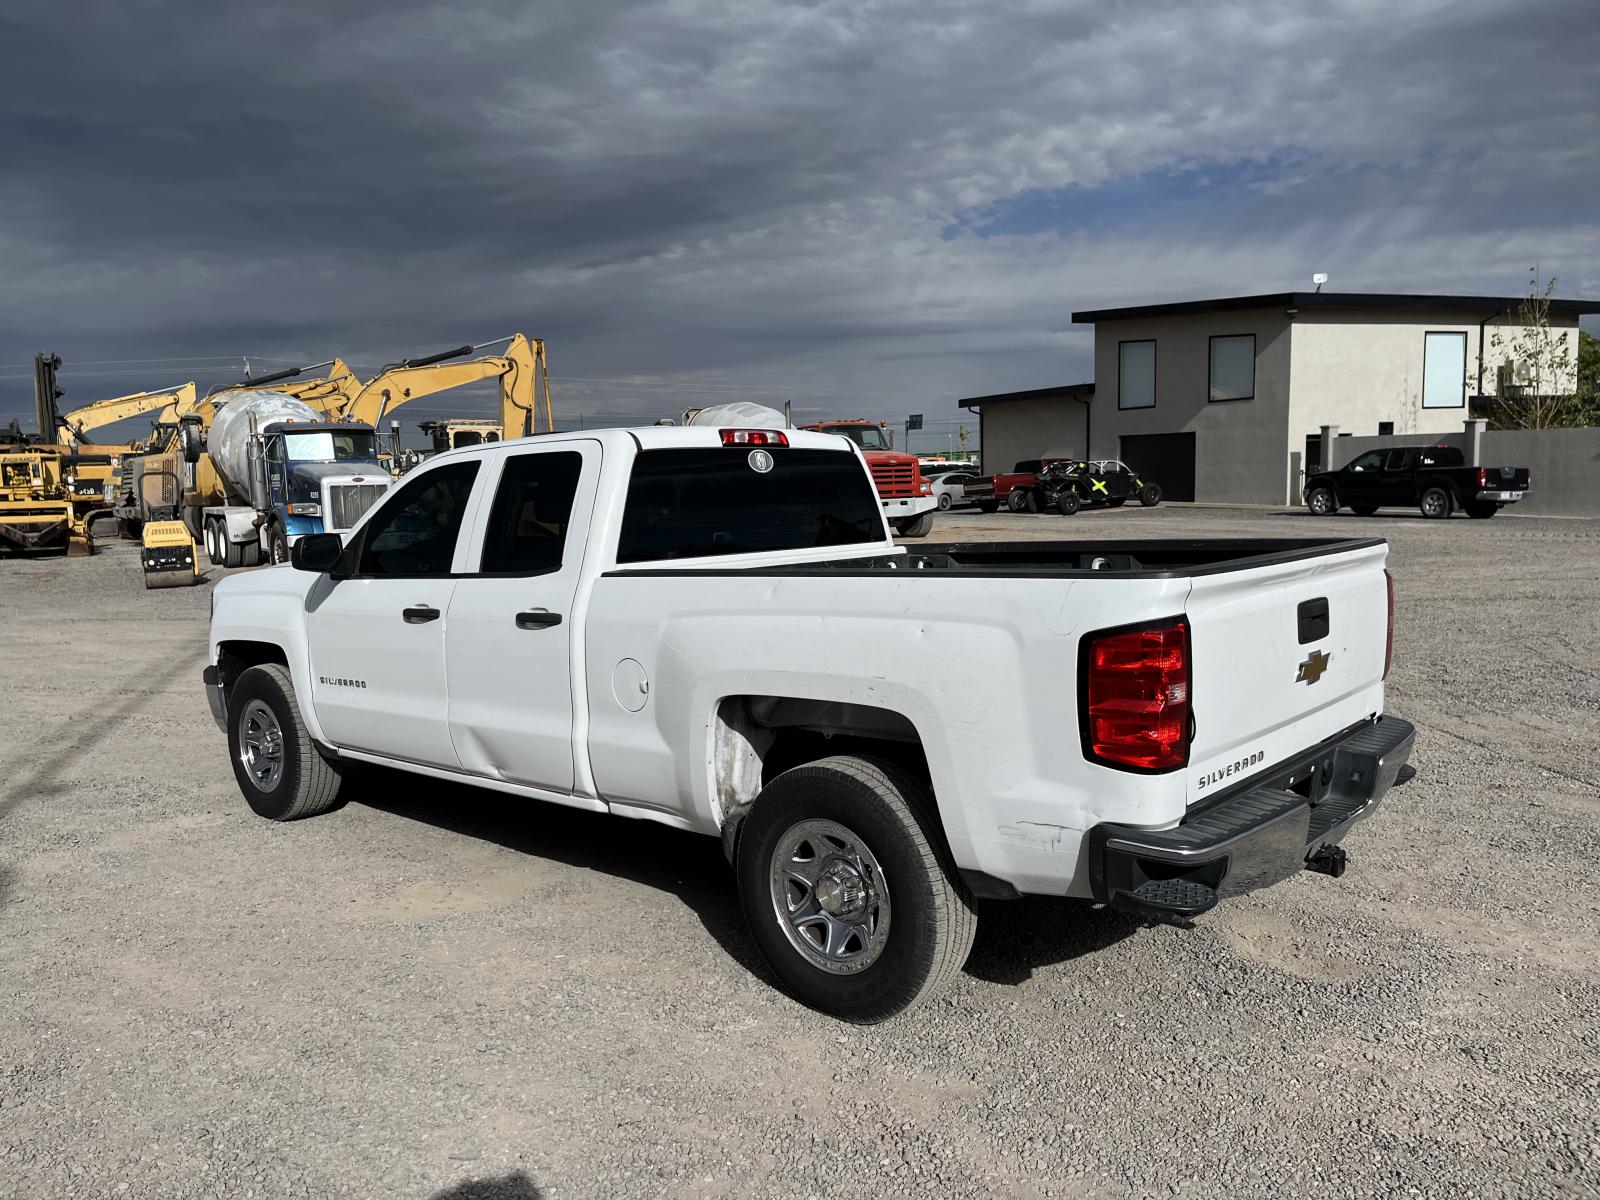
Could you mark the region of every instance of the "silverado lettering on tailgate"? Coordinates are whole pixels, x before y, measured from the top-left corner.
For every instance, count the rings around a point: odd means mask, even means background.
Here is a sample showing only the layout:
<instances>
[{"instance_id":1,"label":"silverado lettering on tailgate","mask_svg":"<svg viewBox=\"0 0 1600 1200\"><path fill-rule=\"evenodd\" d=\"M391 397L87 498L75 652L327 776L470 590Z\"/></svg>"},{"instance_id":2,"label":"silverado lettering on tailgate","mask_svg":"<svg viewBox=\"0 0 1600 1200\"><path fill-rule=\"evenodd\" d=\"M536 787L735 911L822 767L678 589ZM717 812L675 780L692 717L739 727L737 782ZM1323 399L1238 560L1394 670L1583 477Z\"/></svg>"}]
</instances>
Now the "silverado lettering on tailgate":
<instances>
[{"instance_id":1,"label":"silverado lettering on tailgate","mask_svg":"<svg viewBox=\"0 0 1600 1200\"><path fill-rule=\"evenodd\" d=\"M1257 751L1234 762L1200 776L1197 781L1197 790L1203 790L1246 769L1263 762L1265 752Z\"/></svg>"}]
</instances>

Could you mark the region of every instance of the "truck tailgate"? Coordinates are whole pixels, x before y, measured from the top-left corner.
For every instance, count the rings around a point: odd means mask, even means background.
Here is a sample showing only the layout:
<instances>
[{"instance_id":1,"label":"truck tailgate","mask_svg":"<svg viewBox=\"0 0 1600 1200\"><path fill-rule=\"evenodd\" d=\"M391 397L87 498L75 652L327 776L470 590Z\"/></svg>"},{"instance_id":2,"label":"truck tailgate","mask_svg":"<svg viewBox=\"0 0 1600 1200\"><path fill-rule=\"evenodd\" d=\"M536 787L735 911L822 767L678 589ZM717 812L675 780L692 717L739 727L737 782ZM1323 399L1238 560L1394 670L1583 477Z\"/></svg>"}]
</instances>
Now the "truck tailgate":
<instances>
[{"instance_id":1,"label":"truck tailgate","mask_svg":"<svg viewBox=\"0 0 1600 1200\"><path fill-rule=\"evenodd\" d=\"M1191 637L1193 734L1188 780L1188 804L1199 803L1231 783L1260 772L1380 712L1389 620L1386 546L1378 543L1295 561L1196 575L1186 605Z\"/></svg>"}]
</instances>

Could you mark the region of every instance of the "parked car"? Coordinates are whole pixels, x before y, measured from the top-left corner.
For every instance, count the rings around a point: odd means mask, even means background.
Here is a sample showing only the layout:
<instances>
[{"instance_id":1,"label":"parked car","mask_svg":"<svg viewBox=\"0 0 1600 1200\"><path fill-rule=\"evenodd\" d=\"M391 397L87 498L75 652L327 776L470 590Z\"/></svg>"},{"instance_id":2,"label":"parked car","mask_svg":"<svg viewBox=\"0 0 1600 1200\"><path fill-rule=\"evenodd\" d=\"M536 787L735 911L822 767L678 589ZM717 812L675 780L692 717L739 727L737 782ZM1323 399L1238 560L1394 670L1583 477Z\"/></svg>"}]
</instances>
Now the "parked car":
<instances>
[{"instance_id":1,"label":"parked car","mask_svg":"<svg viewBox=\"0 0 1600 1200\"><path fill-rule=\"evenodd\" d=\"M965 492L965 485L977 476L969 471L951 471L932 476L933 493L937 499L940 510L947 511L956 505L967 505L968 501Z\"/></svg>"},{"instance_id":2,"label":"parked car","mask_svg":"<svg viewBox=\"0 0 1600 1200\"><path fill-rule=\"evenodd\" d=\"M1337 876L1346 861L1338 842L1404 775L1415 731L1384 711L1394 598L1382 540L1235 540L930 547L914 554L894 543L862 454L840 438L794 430L655 427L564 433L453 450L426 460L379 500L350 533L302 536L289 565L233 576L216 584L204 686L240 790L255 813L280 822L336 809L346 774L366 763L721 838L755 942L779 980L803 1002L853 1021L877 1021L922 1001L959 973L974 938L977 897L1080 896L1153 919L1181 921L1306 868ZM274 897L256 892L249 901L270 922Z\"/></svg>"},{"instance_id":3,"label":"parked car","mask_svg":"<svg viewBox=\"0 0 1600 1200\"><path fill-rule=\"evenodd\" d=\"M1071 515L1086 506L1120 507L1132 498L1146 508L1159 504L1161 497L1160 485L1146 481L1120 460L1059 460L1048 464L1038 473L1031 487L1020 484L1011 491L1010 507L1015 511L1037 511L1042 508L1053 508L1064 515Z\"/></svg>"},{"instance_id":4,"label":"parked car","mask_svg":"<svg viewBox=\"0 0 1600 1200\"><path fill-rule=\"evenodd\" d=\"M1418 507L1424 517L1443 518L1460 509L1473 518L1491 519L1500 509L1523 498L1532 485L1528 468L1466 466L1460 449L1442 444L1430 446L1370 450L1338 470L1312 474L1303 488L1304 503L1313 515L1330 515L1347 506L1358 515L1371 515L1386 506Z\"/></svg>"}]
</instances>

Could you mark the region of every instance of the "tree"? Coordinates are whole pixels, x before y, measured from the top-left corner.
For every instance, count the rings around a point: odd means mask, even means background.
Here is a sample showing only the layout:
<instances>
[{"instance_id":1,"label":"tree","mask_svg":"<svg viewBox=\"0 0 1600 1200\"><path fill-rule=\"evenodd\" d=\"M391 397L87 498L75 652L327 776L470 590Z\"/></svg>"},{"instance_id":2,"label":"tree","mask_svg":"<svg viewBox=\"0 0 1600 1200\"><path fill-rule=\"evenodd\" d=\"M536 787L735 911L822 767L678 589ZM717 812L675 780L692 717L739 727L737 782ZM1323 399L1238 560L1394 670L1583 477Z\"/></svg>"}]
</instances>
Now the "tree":
<instances>
[{"instance_id":1,"label":"tree","mask_svg":"<svg viewBox=\"0 0 1600 1200\"><path fill-rule=\"evenodd\" d=\"M1585 331L1580 331L1577 361L1577 396L1587 411L1589 424L1600 424L1600 340Z\"/></svg>"},{"instance_id":2,"label":"tree","mask_svg":"<svg viewBox=\"0 0 1600 1200\"><path fill-rule=\"evenodd\" d=\"M958 439L961 451L964 456L967 452L968 446L971 435L971 431L964 425L958 425Z\"/></svg>"},{"instance_id":3,"label":"tree","mask_svg":"<svg viewBox=\"0 0 1600 1200\"><path fill-rule=\"evenodd\" d=\"M1588 424L1589 411L1577 394L1577 362L1569 330L1550 326L1550 304L1557 282L1554 276L1542 285L1536 267L1531 269L1528 295L1509 316L1511 324L1495 326L1490 338L1493 357L1497 362L1495 395L1486 409L1491 427L1499 429L1567 428Z\"/></svg>"}]
</instances>

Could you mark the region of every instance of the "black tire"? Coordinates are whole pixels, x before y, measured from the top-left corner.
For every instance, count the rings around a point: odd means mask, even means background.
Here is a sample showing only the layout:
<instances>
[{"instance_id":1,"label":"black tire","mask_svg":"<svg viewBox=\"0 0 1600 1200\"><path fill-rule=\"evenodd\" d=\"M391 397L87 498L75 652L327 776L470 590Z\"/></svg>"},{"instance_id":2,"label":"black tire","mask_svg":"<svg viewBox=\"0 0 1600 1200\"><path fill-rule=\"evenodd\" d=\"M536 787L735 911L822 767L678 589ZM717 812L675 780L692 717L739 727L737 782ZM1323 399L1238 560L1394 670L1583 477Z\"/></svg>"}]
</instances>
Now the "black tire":
<instances>
[{"instance_id":1,"label":"black tire","mask_svg":"<svg viewBox=\"0 0 1600 1200\"><path fill-rule=\"evenodd\" d=\"M1054 501L1057 512L1064 516L1071 516L1076 514L1081 506L1081 501L1077 492L1071 488L1066 488L1056 494Z\"/></svg>"},{"instance_id":2,"label":"black tire","mask_svg":"<svg viewBox=\"0 0 1600 1200\"><path fill-rule=\"evenodd\" d=\"M1014 488L1008 495L1006 502L1009 510L1016 513L1038 513L1038 500L1032 489L1022 488Z\"/></svg>"},{"instance_id":3,"label":"black tire","mask_svg":"<svg viewBox=\"0 0 1600 1200\"><path fill-rule=\"evenodd\" d=\"M1492 518L1499 512L1499 505L1492 502L1475 502L1466 506L1466 511L1469 517L1475 519L1487 519Z\"/></svg>"},{"instance_id":4,"label":"black tire","mask_svg":"<svg viewBox=\"0 0 1600 1200\"><path fill-rule=\"evenodd\" d=\"M976 501L976 506L982 514L992 514L998 511L999 507L999 502L994 500Z\"/></svg>"},{"instance_id":5,"label":"black tire","mask_svg":"<svg viewBox=\"0 0 1600 1200\"><path fill-rule=\"evenodd\" d=\"M1337 497L1330 487L1319 486L1311 489L1306 496L1306 503L1308 510L1312 515L1321 516L1333 515L1337 513L1339 505Z\"/></svg>"},{"instance_id":6,"label":"black tire","mask_svg":"<svg viewBox=\"0 0 1600 1200\"><path fill-rule=\"evenodd\" d=\"M947 511L953 506L953 497L948 493L940 493L938 497L938 508L942 511Z\"/></svg>"},{"instance_id":7,"label":"black tire","mask_svg":"<svg viewBox=\"0 0 1600 1200\"><path fill-rule=\"evenodd\" d=\"M1113 498L1109 498L1106 502L1109 507L1114 508L1121 508L1126 502L1127 497L1117 497Z\"/></svg>"},{"instance_id":8,"label":"black tire","mask_svg":"<svg viewBox=\"0 0 1600 1200\"><path fill-rule=\"evenodd\" d=\"M281 664L269 663L247 669L229 690L227 701L228 747L237 783L254 813L271 820L286 821L317 815L339 807L340 773L323 756L309 736L298 711L293 684L288 669ZM253 705L264 706L275 720L281 759L276 779L266 786L247 767L242 749L247 718L259 719Z\"/></svg>"},{"instance_id":9,"label":"black tire","mask_svg":"<svg viewBox=\"0 0 1600 1200\"><path fill-rule=\"evenodd\" d=\"M885 1020L925 1000L959 973L970 951L976 927L976 911L942 840L931 795L923 785L890 763L840 755L783 772L762 790L739 834L735 866L744 914L756 944L786 990L803 1003L851 1022L866 1024ZM770 877L771 860L783 841L808 820L835 823L854 835L881 866L888 899L888 931L884 945L863 969L837 974L816 964L791 942L786 923L779 915Z\"/></svg>"},{"instance_id":10,"label":"black tire","mask_svg":"<svg viewBox=\"0 0 1600 1200\"><path fill-rule=\"evenodd\" d=\"M1451 509L1450 495L1443 487L1432 486L1424 490L1419 499L1419 509L1425 518L1436 519L1448 517Z\"/></svg>"},{"instance_id":11,"label":"black tire","mask_svg":"<svg viewBox=\"0 0 1600 1200\"><path fill-rule=\"evenodd\" d=\"M1374 505L1351 505L1352 510L1357 516L1368 517L1374 515L1378 510L1378 506Z\"/></svg>"},{"instance_id":12,"label":"black tire","mask_svg":"<svg viewBox=\"0 0 1600 1200\"><path fill-rule=\"evenodd\" d=\"M204 550L209 564L213 566L222 566L222 561L218 543L218 522L214 519L207 519L204 524L203 531Z\"/></svg>"},{"instance_id":13,"label":"black tire","mask_svg":"<svg viewBox=\"0 0 1600 1200\"><path fill-rule=\"evenodd\" d=\"M222 565L227 568L237 568L244 565L244 547L231 539L225 521L219 519L218 524L219 546L222 552Z\"/></svg>"},{"instance_id":14,"label":"black tire","mask_svg":"<svg viewBox=\"0 0 1600 1200\"><path fill-rule=\"evenodd\" d=\"M288 563L290 550L286 535L280 526L274 525L269 528L267 542L267 561L272 564Z\"/></svg>"},{"instance_id":15,"label":"black tire","mask_svg":"<svg viewBox=\"0 0 1600 1200\"><path fill-rule=\"evenodd\" d=\"M1138 494L1139 503L1144 507L1152 507L1158 505L1162 498L1162 492L1160 486L1152 483L1144 486Z\"/></svg>"},{"instance_id":16,"label":"black tire","mask_svg":"<svg viewBox=\"0 0 1600 1200\"><path fill-rule=\"evenodd\" d=\"M241 564L246 567L255 567L261 565L263 561L263 552L260 542L257 540L240 545Z\"/></svg>"},{"instance_id":17,"label":"black tire","mask_svg":"<svg viewBox=\"0 0 1600 1200\"><path fill-rule=\"evenodd\" d=\"M896 525L897 536L914 539L926 537L931 531L933 527L935 513L930 510L914 518L903 521Z\"/></svg>"}]
</instances>

